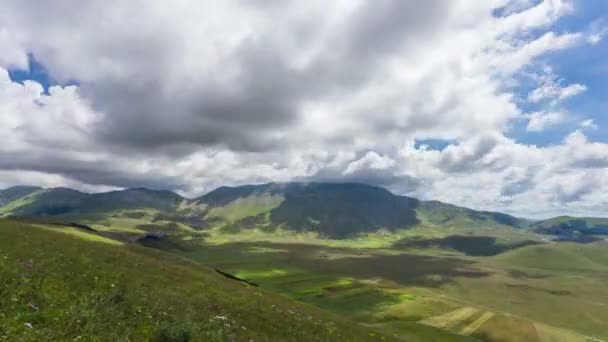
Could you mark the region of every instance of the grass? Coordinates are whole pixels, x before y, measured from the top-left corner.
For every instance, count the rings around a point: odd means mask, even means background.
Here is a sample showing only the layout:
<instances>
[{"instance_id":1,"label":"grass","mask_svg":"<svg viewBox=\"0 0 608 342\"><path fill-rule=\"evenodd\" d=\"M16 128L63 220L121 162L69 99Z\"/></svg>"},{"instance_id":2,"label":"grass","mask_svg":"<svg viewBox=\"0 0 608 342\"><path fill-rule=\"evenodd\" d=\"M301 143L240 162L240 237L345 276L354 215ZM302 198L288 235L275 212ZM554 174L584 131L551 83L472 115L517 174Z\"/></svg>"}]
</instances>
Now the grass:
<instances>
[{"instance_id":1,"label":"grass","mask_svg":"<svg viewBox=\"0 0 608 342\"><path fill-rule=\"evenodd\" d=\"M373 266L353 264L352 250L324 246L285 244L267 244L241 243L225 245L208 245L191 251L181 252L185 256L193 260L226 270L240 277L259 284L264 288L310 304L350 317L358 322L382 326L382 330L403 338L407 336L413 341L425 341L421 336L428 336L423 334L417 339L412 338L420 331L434 331L434 336L441 336L446 340L454 339L454 335L443 333L435 328L430 329L417 324L418 316L406 318L388 314L383 318L379 313L388 312L394 307L406 303L421 303L423 307L443 306L443 301L437 300L418 290L412 293L381 280L375 281L353 271L359 268L367 273ZM401 263L361 256L363 262L372 262L387 265L382 274L395 273ZM425 257L413 256L414 260L426 261ZM425 266L423 262L419 269L412 272L421 272ZM335 254L342 257L327 258ZM401 324L395 324L395 319L399 319ZM328 259L319 260L319 257Z\"/></svg>"},{"instance_id":2,"label":"grass","mask_svg":"<svg viewBox=\"0 0 608 342\"><path fill-rule=\"evenodd\" d=\"M283 200L283 196L269 195L256 195L238 199L223 206L214 207L208 212L208 217L220 217L225 219L230 222L234 222L240 219L251 216L255 216L262 213L267 212L280 205Z\"/></svg>"},{"instance_id":3,"label":"grass","mask_svg":"<svg viewBox=\"0 0 608 342\"><path fill-rule=\"evenodd\" d=\"M45 191L41 189L33 192L25 196L13 201L2 207L0 207L0 216L10 213L15 210L21 207L29 205L35 202L37 197Z\"/></svg>"},{"instance_id":4,"label":"grass","mask_svg":"<svg viewBox=\"0 0 608 342\"><path fill-rule=\"evenodd\" d=\"M12 341L67 340L102 341L135 340L180 341L194 340L217 341L233 340L278 341L340 341L377 340L383 336L310 306L301 304L225 278L208 269L171 255L134 245L114 245L102 240L87 238L73 232L59 233L57 228L44 228L0 219L0 340Z\"/></svg>"},{"instance_id":5,"label":"grass","mask_svg":"<svg viewBox=\"0 0 608 342\"><path fill-rule=\"evenodd\" d=\"M173 236L150 246L178 254L198 263L218 268L260 285L263 290L280 294L333 312L397 338L414 341L440 340L454 340L455 336L435 327L420 325L418 321L440 316L468 306L478 310L475 314L455 322L448 330L485 339L516 341L507 337L510 329L522 334L513 336L542 342L556 336L569 336L574 341L585 335L606 340L608 336L603 317L608 317L606 281L608 277L608 250L605 243L582 244L554 243L521 247L510 250L502 247L494 251L496 246L518 246L523 240L538 241L537 235L523 229L487 229L483 231L459 227L414 227L406 230L372 233L341 240L325 239L314 233L299 233L278 228L273 232L244 228L237 234L226 234L219 226L198 231L179 225L169 233ZM141 225L150 222L154 212L136 219L116 213L100 221L98 217L87 222L107 236L122 238L142 234ZM497 255L489 257L470 249L468 241L482 241L483 232L489 236L488 245ZM451 244L454 234L466 238L463 246ZM531 328L536 326L536 337L524 336ZM428 246L416 246L420 240L433 242ZM399 245L399 241L414 242Z\"/></svg>"},{"instance_id":6,"label":"grass","mask_svg":"<svg viewBox=\"0 0 608 342\"><path fill-rule=\"evenodd\" d=\"M532 342L536 342L540 341L540 338L533 323L513 317L505 316L495 316L491 318L476 331L472 335L486 341L511 341Z\"/></svg>"},{"instance_id":7,"label":"grass","mask_svg":"<svg viewBox=\"0 0 608 342\"><path fill-rule=\"evenodd\" d=\"M608 291L604 285L608 277L607 261L608 251L603 244L587 244L555 243L522 247L491 257L480 256L474 257L454 251L394 247L370 248L350 247L351 241L339 241L338 246L313 239L313 245L279 236L272 242L251 241L218 243L199 242L199 246L179 253L195 261L224 269L259 284L264 288L349 317L363 324L379 327L386 332L404 337L402 324L414 324L418 321L442 315L466 307L472 307L478 310L476 314L461 320L447 329L457 333L465 333L475 336L476 331L498 330L518 324L525 330L532 324L542 324L551 328L560 328L574 332L574 336L587 335L602 339L608 338L602 317L608 317L608 309L604 298L608 298ZM544 337L539 333L536 340Z\"/></svg>"},{"instance_id":8,"label":"grass","mask_svg":"<svg viewBox=\"0 0 608 342\"><path fill-rule=\"evenodd\" d=\"M39 228L49 230L57 233L66 234L88 241L100 242L112 245L117 245L119 246L124 244L119 241L111 239L98 235L85 232L81 229L70 227L63 227L59 228L55 227L51 227L40 225Z\"/></svg>"}]
</instances>

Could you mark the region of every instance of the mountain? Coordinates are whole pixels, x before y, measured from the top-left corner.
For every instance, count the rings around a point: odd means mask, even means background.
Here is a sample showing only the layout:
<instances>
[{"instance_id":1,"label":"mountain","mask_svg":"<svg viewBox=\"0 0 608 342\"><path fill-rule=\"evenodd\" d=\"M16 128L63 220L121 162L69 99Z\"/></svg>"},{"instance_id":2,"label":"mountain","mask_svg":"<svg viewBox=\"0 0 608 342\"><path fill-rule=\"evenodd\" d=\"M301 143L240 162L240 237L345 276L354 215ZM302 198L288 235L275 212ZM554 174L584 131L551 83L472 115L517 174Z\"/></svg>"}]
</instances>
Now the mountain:
<instances>
[{"instance_id":1,"label":"mountain","mask_svg":"<svg viewBox=\"0 0 608 342\"><path fill-rule=\"evenodd\" d=\"M229 223L235 228L278 227L299 231L313 231L329 237L343 237L359 233L376 231L383 228L390 230L410 227L418 222L415 212L418 201L412 198L394 195L383 188L355 183L292 183L278 184L272 183L263 185L232 188L220 188L199 198L197 202L205 205L209 208L211 216L216 215L225 219L238 218ZM250 208L248 216L234 215L234 211L240 210L243 204Z\"/></svg>"},{"instance_id":2,"label":"mountain","mask_svg":"<svg viewBox=\"0 0 608 342\"><path fill-rule=\"evenodd\" d=\"M506 214L477 211L434 201L420 201L411 197L396 195L381 187L355 183L273 183L232 187L221 187L193 200L188 200L173 192L164 190L153 190L141 188L92 194L83 193L67 188L44 189L32 187L17 187L2 191L3 204L0 208L0 215L12 215L22 217L58 216L108 213L119 211L148 209L162 213L157 219L186 223L197 222L196 229L212 225L221 225L228 231L256 228L270 231L279 228L303 232L316 232L325 237L340 238L382 230L392 231L419 225L439 227L450 226L462 226L521 227L525 225L524 221Z\"/></svg>"},{"instance_id":3,"label":"mountain","mask_svg":"<svg viewBox=\"0 0 608 342\"><path fill-rule=\"evenodd\" d=\"M279 228L303 232L316 232L320 235L331 238L343 238L363 233L382 231L391 231L413 227L480 229L487 228L531 229L538 233L568 238L584 235L608 235L608 219L588 218L558 217L535 223L503 213L474 210L436 201L422 201L411 197L396 195L381 187L355 183L302 183L292 182L230 187L221 187L195 199L187 199L171 191L139 188L101 193L89 194L66 188L43 189L35 187L19 186L0 191L0 216L41 217L55 217L100 214L122 211L146 210L158 213L156 220L180 222L196 229L220 226L226 231L236 232L240 230L254 228L269 231Z\"/></svg>"},{"instance_id":4,"label":"mountain","mask_svg":"<svg viewBox=\"0 0 608 342\"><path fill-rule=\"evenodd\" d=\"M538 233L554 235L563 240L580 240L580 239L592 241L592 236L599 235L608 236L608 218L575 217L565 216L561 216L534 223L531 228Z\"/></svg>"},{"instance_id":5,"label":"mountain","mask_svg":"<svg viewBox=\"0 0 608 342\"><path fill-rule=\"evenodd\" d=\"M30 193L7 204L0 209L0 213L9 214L16 216L51 216L58 215L74 211L80 208L82 202L88 195L78 191L67 188L55 188L51 189L41 189Z\"/></svg>"},{"instance_id":6,"label":"mountain","mask_svg":"<svg viewBox=\"0 0 608 342\"><path fill-rule=\"evenodd\" d=\"M26 196L36 191L41 190L41 188L32 186L16 186L6 189L0 191L0 207L8 204L18 199Z\"/></svg>"},{"instance_id":7,"label":"mountain","mask_svg":"<svg viewBox=\"0 0 608 342\"><path fill-rule=\"evenodd\" d=\"M314 231L329 237L339 238L360 233L373 232L383 229L391 231L422 224L426 226L482 226L523 228L527 225L527 221L505 214L493 212L477 211L435 201L420 201L411 197L395 195L385 189L379 187L354 183L271 183L260 185L249 185L238 187L221 187L195 200L198 204L206 207L208 217L224 220L231 230L254 228L271 229L278 227L300 231Z\"/></svg>"},{"instance_id":8,"label":"mountain","mask_svg":"<svg viewBox=\"0 0 608 342\"><path fill-rule=\"evenodd\" d=\"M502 227L507 226L517 228L525 228L529 226L530 222L524 219L519 218L506 214L498 212L482 211L478 211L467 208L444 203L437 201L421 201L417 209L419 219L425 224L433 226L466 226L477 227L481 226L488 227Z\"/></svg>"},{"instance_id":9,"label":"mountain","mask_svg":"<svg viewBox=\"0 0 608 342\"><path fill-rule=\"evenodd\" d=\"M49 216L104 213L120 210L145 209L152 209L160 211L174 211L181 202L186 200L173 192L164 190L132 189L102 193L89 194L66 188L38 189L28 193L24 191L25 195L17 198L13 197L11 201L0 207L0 214L27 217Z\"/></svg>"}]
</instances>

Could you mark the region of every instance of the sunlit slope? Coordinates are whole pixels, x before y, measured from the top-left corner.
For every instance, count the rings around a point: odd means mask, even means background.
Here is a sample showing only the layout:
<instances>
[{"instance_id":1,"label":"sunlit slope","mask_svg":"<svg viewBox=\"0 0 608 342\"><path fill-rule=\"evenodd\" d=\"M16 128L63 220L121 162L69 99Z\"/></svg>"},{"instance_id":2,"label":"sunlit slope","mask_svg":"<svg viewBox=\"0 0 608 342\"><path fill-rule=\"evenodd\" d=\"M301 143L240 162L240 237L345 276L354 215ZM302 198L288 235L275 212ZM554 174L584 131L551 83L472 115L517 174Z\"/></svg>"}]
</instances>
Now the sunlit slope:
<instances>
[{"instance_id":1,"label":"sunlit slope","mask_svg":"<svg viewBox=\"0 0 608 342\"><path fill-rule=\"evenodd\" d=\"M217 219L231 232L254 228L269 230L279 227L296 231L316 232L323 236L341 238L383 230L389 232L401 229L407 229L415 226L475 229L482 228L486 229L499 228L519 229L527 226L527 221L501 213L477 211L434 201L420 201L409 197L396 195L380 187L350 183L291 183L277 184L271 183L257 186L221 187L196 200L197 205L208 207L208 217Z\"/></svg>"},{"instance_id":2,"label":"sunlit slope","mask_svg":"<svg viewBox=\"0 0 608 342\"><path fill-rule=\"evenodd\" d=\"M124 210L147 209L170 212L176 211L180 203L186 200L173 192L144 189L130 189L103 193L89 194L66 188L54 188L50 189L39 189L27 193L21 197L15 196L8 202L0 207L0 214L24 217L48 217L86 215L105 213Z\"/></svg>"},{"instance_id":3,"label":"sunlit slope","mask_svg":"<svg viewBox=\"0 0 608 342\"><path fill-rule=\"evenodd\" d=\"M26 196L36 191L40 190L40 188L31 186L16 186L6 189L0 191L0 207L4 206L18 199Z\"/></svg>"},{"instance_id":4,"label":"sunlit slope","mask_svg":"<svg viewBox=\"0 0 608 342\"><path fill-rule=\"evenodd\" d=\"M522 267L549 271L575 273L580 272L595 272L597 271L608 272L608 243L604 242L599 242L592 244L558 243L530 246L510 251L495 258L502 263Z\"/></svg>"},{"instance_id":5,"label":"sunlit slope","mask_svg":"<svg viewBox=\"0 0 608 342\"><path fill-rule=\"evenodd\" d=\"M55 340L102 340L107 341L136 340L183 341L188 340L222 341L226 340L285 341L341 341L372 340L379 338L368 330L311 307L267 293L261 290L221 276L211 269L195 265L176 257L139 246L110 243L105 238L83 237L84 232L60 232L55 228L38 227L6 220L0 220L0 339L26 341Z\"/></svg>"}]
</instances>

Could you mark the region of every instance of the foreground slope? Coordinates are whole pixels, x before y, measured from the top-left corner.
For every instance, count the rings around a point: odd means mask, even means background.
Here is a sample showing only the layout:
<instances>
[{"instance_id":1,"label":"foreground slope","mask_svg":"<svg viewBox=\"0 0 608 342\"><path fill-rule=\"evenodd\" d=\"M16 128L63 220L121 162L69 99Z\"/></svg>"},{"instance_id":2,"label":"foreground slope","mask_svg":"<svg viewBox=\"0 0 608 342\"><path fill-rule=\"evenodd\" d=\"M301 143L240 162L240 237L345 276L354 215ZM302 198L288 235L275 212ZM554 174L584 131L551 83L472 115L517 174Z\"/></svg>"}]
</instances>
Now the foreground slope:
<instances>
[{"instance_id":1,"label":"foreground slope","mask_svg":"<svg viewBox=\"0 0 608 342\"><path fill-rule=\"evenodd\" d=\"M144 340L175 341L199 340L214 341L234 340L255 341L273 340L282 341L326 340L349 341L374 339L374 333L314 308L263 292L259 289L222 277L210 269L198 266L168 254L132 245L123 245L115 241L74 229L50 228L0 219L0 340L36 341L41 340Z\"/></svg>"}]
</instances>

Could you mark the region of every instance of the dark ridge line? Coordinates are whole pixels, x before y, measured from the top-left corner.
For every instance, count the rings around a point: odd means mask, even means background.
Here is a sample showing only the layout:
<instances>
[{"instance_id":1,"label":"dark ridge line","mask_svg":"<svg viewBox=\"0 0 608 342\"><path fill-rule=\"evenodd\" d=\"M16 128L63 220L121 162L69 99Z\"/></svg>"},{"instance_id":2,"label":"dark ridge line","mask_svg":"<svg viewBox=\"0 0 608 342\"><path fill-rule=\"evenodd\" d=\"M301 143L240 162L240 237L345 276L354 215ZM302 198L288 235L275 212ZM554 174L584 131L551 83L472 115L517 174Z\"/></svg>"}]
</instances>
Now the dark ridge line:
<instances>
[{"instance_id":1,"label":"dark ridge line","mask_svg":"<svg viewBox=\"0 0 608 342\"><path fill-rule=\"evenodd\" d=\"M251 282L245 279L240 278L233 275L220 270L216 268L215 271L220 274L229 279L235 280L255 287L259 287L260 286L256 283Z\"/></svg>"}]
</instances>

